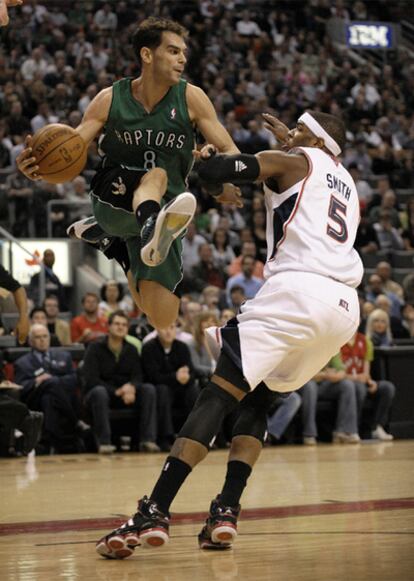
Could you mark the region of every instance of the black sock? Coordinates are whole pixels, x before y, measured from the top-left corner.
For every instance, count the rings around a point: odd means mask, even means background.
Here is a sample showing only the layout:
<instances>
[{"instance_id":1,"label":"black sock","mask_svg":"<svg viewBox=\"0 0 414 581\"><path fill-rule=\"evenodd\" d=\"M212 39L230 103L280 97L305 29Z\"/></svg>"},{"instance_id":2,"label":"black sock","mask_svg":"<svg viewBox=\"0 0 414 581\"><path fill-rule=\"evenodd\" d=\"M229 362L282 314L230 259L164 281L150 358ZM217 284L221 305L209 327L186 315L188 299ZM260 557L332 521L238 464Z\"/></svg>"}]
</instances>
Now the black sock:
<instances>
[{"instance_id":1,"label":"black sock","mask_svg":"<svg viewBox=\"0 0 414 581\"><path fill-rule=\"evenodd\" d=\"M240 499L249 477L252 471L252 467L245 463L240 461L229 461L227 468L227 472L225 482L220 497L220 502L226 506L235 507L239 504Z\"/></svg>"},{"instance_id":2,"label":"black sock","mask_svg":"<svg viewBox=\"0 0 414 581\"><path fill-rule=\"evenodd\" d=\"M135 213L137 221L139 226L143 226L146 220L154 213L158 214L160 210L160 204L153 200L147 200L140 203Z\"/></svg>"},{"instance_id":3,"label":"black sock","mask_svg":"<svg viewBox=\"0 0 414 581\"><path fill-rule=\"evenodd\" d=\"M171 504L185 480L192 470L191 466L179 459L174 457L168 456L165 463L159 478L149 498L157 503L162 512L168 513Z\"/></svg>"}]
</instances>

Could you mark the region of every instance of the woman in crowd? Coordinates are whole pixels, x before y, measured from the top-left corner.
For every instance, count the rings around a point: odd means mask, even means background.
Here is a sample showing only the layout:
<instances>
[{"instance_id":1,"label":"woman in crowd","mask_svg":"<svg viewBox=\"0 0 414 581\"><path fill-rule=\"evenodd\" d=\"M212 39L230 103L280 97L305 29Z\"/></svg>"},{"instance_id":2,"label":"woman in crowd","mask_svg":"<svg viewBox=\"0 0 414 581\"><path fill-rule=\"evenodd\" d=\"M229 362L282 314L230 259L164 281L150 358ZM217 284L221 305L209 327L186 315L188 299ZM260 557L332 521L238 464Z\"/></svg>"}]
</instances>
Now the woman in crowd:
<instances>
[{"instance_id":1,"label":"woman in crowd","mask_svg":"<svg viewBox=\"0 0 414 581\"><path fill-rule=\"evenodd\" d=\"M132 301L124 297L124 290L122 284L114 280L110 280L103 284L100 291L101 301L99 304L99 315L107 319L111 313L118 310L123 310L128 316L132 309Z\"/></svg>"}]
</instances>

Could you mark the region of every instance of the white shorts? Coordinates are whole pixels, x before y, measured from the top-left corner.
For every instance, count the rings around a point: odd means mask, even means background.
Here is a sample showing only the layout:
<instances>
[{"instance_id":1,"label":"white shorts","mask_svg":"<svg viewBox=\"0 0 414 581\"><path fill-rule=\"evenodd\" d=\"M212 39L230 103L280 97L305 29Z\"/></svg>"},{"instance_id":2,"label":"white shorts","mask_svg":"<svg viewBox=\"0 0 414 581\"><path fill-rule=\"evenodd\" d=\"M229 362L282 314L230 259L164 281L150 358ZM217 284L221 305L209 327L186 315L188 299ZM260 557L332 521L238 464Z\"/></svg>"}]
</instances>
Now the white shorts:
<instances>
[{"instance_id":1,"label":"white shorts","mask_svg":"<svg viewBox=\"0 0 414 581\"><path fill-rule=\"evenodd\" d=\"M234 341L234 325L232 329L212 327L206 330L209 345L221 346L225 344L224 348L240 366L249 385L253 390L262 380L272 391L289 392L299 388L316 375L352 336L358 328L360 317L359 303L356 290L332 279L315 274L289 271L275 275L268 279L253 299L246 301L237 317L238 341ZM231 329L233 339L228 341Z\"/></svg>"}]
</instances>

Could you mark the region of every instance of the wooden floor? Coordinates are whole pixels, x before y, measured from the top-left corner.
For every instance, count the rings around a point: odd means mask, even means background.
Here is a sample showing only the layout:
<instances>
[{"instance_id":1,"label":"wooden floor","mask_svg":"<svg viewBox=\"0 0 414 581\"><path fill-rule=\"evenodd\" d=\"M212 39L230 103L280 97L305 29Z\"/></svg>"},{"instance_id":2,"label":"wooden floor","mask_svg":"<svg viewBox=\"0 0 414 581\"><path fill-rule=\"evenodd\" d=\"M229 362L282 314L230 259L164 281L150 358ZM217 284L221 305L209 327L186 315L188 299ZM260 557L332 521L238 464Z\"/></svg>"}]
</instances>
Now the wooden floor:
<instances>
[{"instance_id":1,"label":"wooden floor","mask_svg":"<svg viewBox=\"0 0 414 581\"><path fill-rule=\"evenodd\" d=\"M0 460L0 580L5 581L113 581L205 581L209 580L358 581L409 581L414 579L414 440L390 443L365 443L356 446L320 445L316 448L298 446L265 448L243 497L243 511L239 529L240 533L233 550L223 553L201 552L197 546L196 537L211 499L220 489L225 469L226 455L224 451L212 452L188 479L173 506L173 524L170 544L159 550L137 549L134 556L124 561L108 561L95 554L94 541L135 511L137 498L150 491L163 463L164 455L123 454L106 457L94 455L62 456Z\"/></svg>"}]
</instances>

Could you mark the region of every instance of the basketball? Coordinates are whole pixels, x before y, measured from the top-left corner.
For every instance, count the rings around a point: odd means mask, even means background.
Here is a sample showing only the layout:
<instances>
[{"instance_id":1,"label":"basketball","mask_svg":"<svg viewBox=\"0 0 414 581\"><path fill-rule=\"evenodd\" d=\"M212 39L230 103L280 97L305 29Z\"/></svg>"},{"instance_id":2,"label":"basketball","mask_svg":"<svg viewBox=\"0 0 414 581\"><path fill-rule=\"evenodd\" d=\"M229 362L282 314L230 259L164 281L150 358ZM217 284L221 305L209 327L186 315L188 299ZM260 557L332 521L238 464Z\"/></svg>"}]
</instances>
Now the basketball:
<instances>
[{"instance_id":1,"label":"basketball","mask_svg":"<svg viewBox=\"0 0 414 581\"><path fill-rule=\"evenodd\" d=\"M34 134L32 145L32 152L36 160L39 167L39 173L46 182L57 184L63 183L71 180L80 174L85 165L87 157L87 148L85 143L81 136L71 127L63 124L49 124Z\"/></svg>"}]
</instances>

